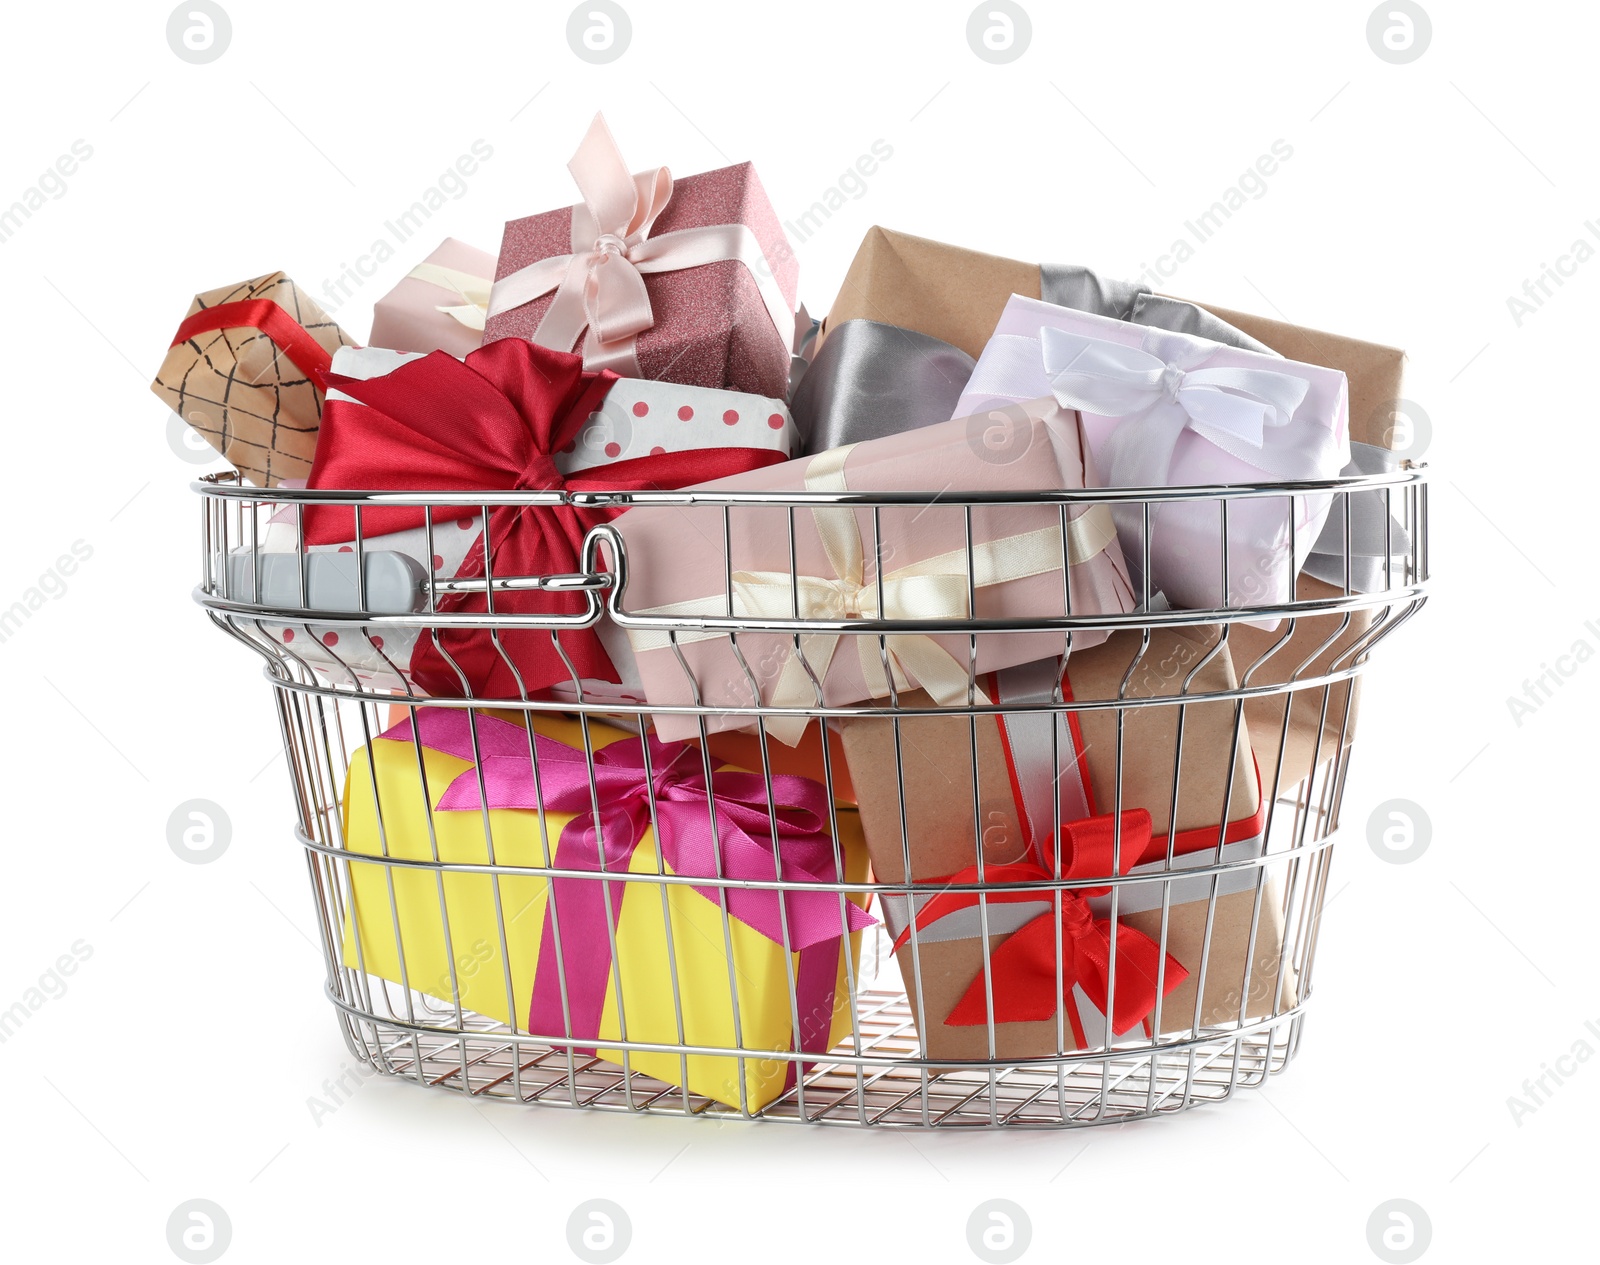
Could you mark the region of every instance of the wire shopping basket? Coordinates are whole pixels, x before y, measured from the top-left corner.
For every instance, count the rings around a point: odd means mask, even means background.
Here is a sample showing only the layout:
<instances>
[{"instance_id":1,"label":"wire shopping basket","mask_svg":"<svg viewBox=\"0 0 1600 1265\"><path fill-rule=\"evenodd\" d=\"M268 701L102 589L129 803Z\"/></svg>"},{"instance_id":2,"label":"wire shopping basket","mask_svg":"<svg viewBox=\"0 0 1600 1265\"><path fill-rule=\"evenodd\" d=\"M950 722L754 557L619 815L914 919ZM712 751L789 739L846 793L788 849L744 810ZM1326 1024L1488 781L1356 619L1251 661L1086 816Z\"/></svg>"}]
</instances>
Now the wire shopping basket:
<instances>
[{"instance_id":1,"label":"wire shopping basket","mask_svg":"<svg viewBox=\"0 0 1600 1265\"><path fill-rule=\"evenodd\" d=\"M670 492L474 494L260 490L223 474L203 479L204 576L195 596L217 625L261 655L274 694L320 926L329 994L350 1051L375 1071L478 1096L568 1107L888 1126L1065 1126L1127 1120L1223 1099L1283 1068L1296 1050L1308 998L1362 672L1374 646L1422 606L1428 571L1425 472L1405 462L1394 473L1290 484L994 494ZM999 506L1060 519L1101 503L1134 525L1149 560L1152 519L1174 501L1214 508L1221 545L1218 595L1209 609L1170 609L1144 577L1137 611L1080 614L1062 550L1063 613L1029 620L883 618L881 548L876 606L810 618L736 610L732 563L744 513L787 514L791 558L796 521L821 505L964 517L970 558L973 518ZM573 575L499 574L484 525L496 515L690 506L712 524L702 548L723 556L728 600L722 612L641 610L629 601L629 547L611 524L589 530ZM1244 503L1285 505L1286 556L1297 557L1295 500L1328 498L1314 569L1294 586L1230 573L1229 530ZM583 678L568 652L582 631L648 639L681 666L686 702ZM892 667L897 637L950 637L969 648L965 697L935 703ZM881 661L887 693L863 703L825 706L816 656L823 640ZM1058 641L1052 671L981 673L983 647L1026 636ZM751 687L747 704L703 696L695 647L724 650ZM570 680L526 690L511 645L531 636L562 657ZM780 706L761 690L776 647L803 669L815 698ZM306 516L320 506L347 507L355 535L340 546L307 545ZM470 642L510 669L487 694L458 651ZM419 508L422 527L386 535L381 510ZM932 839L970 855L922 862ZM416 666L425 654L446 676L422 682Z\"/></svg>"}]
</instances>

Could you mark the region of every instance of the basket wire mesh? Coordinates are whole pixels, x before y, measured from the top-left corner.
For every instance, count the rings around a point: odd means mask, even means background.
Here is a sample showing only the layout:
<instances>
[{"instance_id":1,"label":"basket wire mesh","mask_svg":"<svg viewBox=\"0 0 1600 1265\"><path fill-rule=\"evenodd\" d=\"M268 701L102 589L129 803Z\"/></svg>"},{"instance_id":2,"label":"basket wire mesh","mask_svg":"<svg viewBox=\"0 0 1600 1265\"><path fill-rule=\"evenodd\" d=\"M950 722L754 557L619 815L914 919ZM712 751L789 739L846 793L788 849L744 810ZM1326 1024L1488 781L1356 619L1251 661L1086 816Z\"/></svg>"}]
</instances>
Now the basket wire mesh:
<instances>
[{"instance_id":1,"label":"basket wire mesh","mask_svg":"<svg viewBox=\"0 0 1600 1265\"><path fill-rule=\"evenodd\" d=\"M1296 1051L1312 981L1333 842L1351 754L1357 679L1375 646L1421 608L1427 576L1427 487L1422 469L1407 465L1393 474L1292 484L1005 495L606 493L411 494L253 489L224 474L202 480L203 576L195 596L218 626L262 656L274 697L319 924L330 998L349 1049L375 1071L481 1097L606 1110L885 1126L1074 1126L1158 1115L1225 1098L1283 1068ZM1111 871L1076 877L1061 868L1008 889L1049 905L1053 920L1082 892L1108 903L1113 952L1104 1014L1114 1013L1120 908L1142 902L1164 959L1179 910L1202 929L1189 951L1193 1006L1174 1014L1158 984L1153 1013L1133 1031L1079 1029L1095 1007L1071 1002L1058 929L1055 1038L1019 1056L994 1014L992 948L1004 939L1006 906L975 856L978 970L989 997L977 1057L952 1058L929 1045L923 958L937 947L912 911L951 884L851 874L839 842L853 829L833 744L819 744L835 867L820 879L670 873L661 858L625 871L557 865L557 826L532 809L514 847L483 809L479 857L441 852L419 716L439 708L466 712L481 791L480 723L492 717L528 728L528 761L539 777L533 729L560 719L575 725L597 821L601 821L600 730L640 730L662 712L693 718L704 782L713 780L712 732L731 716L753 730L777 862L779 747L766 731L775 717L797 714L837 728L873 722L892 746L907 876L913 872L902 738L919 723L963 721L971 732L971 834L984 838L977 758L979 727L1027 716L1086 720L1114 734L1114 773L1100 800L1121 812L1131 762L1170 759L1168 824L1177 823L1181 796L1218 795L1225 824L1230 789L1254 773L1260 786L1255 842L1241 853L1218 826L1214 844L1125 873L1120 816ZM743 506L785 507L793 517L819 504L939 507L971 518L975 506L1017 503L1068 510L1097 502L1138 509L1147 559L1154 515L1174 499L1216 504L1222 541L1221 608L1164 610L1144 578L1141 610L1121 615L1079 614L1068 597L1062 615L1019 622L757 619L726 615L652 619L628 608L626 546L613 528L596 528L584 543L581 573L557 576L501 575L485 555L480 580L457 580L441 513L535 513L559 503L612 508L692 504L720 511L725 559ZM889 696L847 706L795 708L705 706L648 704L580 681L511 698L475 697L464 674L458 697L423 697L407 668L409 652L425 640L450 660L442 635L476 629L506 657L503 632L542 629L559 655L566 636L601 625L726 638L742 666L741 638L778 633L803 661L808 634L875 639L891 682ZM1125 676L1108 697L1049 697L988 702L971 670L966 704L944 707L903 697L889 670L888 638L907 632L967 637L975 666L980 637L1058 633L1070 675L1075 641L1109 630L1133 648ZM740 891L832 896L889 916L904 940L898 960L884 924L838 940L839 971L826 1049L802 1039L806 1022L785 920L780 971L758 988L743 972L730 896ZM1294 498L1327 496L1335 582L1240 601L1227 550L1229 507L1243 497L1283 501L1290 556L1296 556ZM526 966L514 952L531 906L544 909L562 997L562 1031L528 1030ZM387 539L363 528L375 505L423 508L413 602L396 604L375 563ZM630 996L618 967L618 905L659 912L665 958L650 968L659 987ZM576 1034L568 1004L568 972L602 948L610 954L614 1031ZM1221 787L1182 783L1197 706L1226 712L1231 744ZM558 882L597 890L605 905L605 946L562 939ZM315 504L353 507L356 537L333 563L305 544L304 511ZM374 740L407 720L413 796L380 794ZM1388 515L1375 582L1356 583L1373 550L1356 540L1357 497ZM496 593L561 594L566 613L496 612ZM708 1044L697 1016L708 987L728 1009L728 1037ZM1154 716L1170 720L1172 749L1152 753L1127 737ZM694 899L710 912L709 944L692 943L674 919ZM726 979L683 978L675 955L688 951L726 963ZM426 889L438 949L418 951L413 906ZM369 797L375 847L350 838L357 792ZM695 1089L691 1063L726 1069L720 1093ZM440 609L453 592L486 593L487 612ZM1178 663L1151 661L1173 629L1186 638ZM387 840L403 826L426 840L409 856ZM465 917L459 893L487 892L487 914ZM1052 765L1060 765L1063 726L1051 719ZM489 552L487 532L465 547Z\"/></svg>"}]
</instances>

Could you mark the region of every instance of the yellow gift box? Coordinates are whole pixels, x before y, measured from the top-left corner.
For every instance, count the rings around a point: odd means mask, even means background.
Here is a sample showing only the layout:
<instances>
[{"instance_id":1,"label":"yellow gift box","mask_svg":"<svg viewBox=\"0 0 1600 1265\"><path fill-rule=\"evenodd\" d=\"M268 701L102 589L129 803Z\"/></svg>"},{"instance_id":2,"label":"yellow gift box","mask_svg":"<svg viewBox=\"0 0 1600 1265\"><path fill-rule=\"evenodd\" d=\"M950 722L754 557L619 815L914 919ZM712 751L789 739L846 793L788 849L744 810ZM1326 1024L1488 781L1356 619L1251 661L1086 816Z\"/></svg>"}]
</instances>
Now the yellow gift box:
<instances>
[{"instance_id":1,"label":"yellow gift box","mask_svg":"<svg viewBox=\"0 0 1600 1265\"><path fill-rule=\"evenodd\" d=\"M474 724L462 709L419 710L417 744L407 721L353 754L343 812L351 898L344 929L344 964L527 1032L537 990L545 1017L533 1036L593 1038L570 1045L620 1065L625 1053L605 1040L742 1050L742 1100L739 1056L631 1049L628 1067L734 1107L758 1110L792 1086L798 1061L761 1056L795 1050L798 1022L802 1051L820 1053L850 1033L848 965L857 962L867 894L851 894L844 908L833 891L784 897L789 933L765 934L739 916L740 910L773 933L778 895L727 888L731 916L724 918L715 887L633 880L599 881L591 813L555 811L547 791L556 774L581 781L584 804L591 793L581 723L545 713L533 716L546 808L534 796L528 735L521 715L478 713ZM693 771L672 808L693 835L692 801L698 787L700 825L706 838L695 877L719 872L704 863L705 847L714 847L720 864L744 806L718 801L719 840L711 845L700 750L651 740L658 782L663 761ZM838 847L827 837L826 792L806 778L774 778L777 810L785 816L784 791L822 795L821 833L810 851L841 859L844 883L864 882L868 858L855 812L838 810ZM608 778L626 778L649 800L640 770L626 771L642 747L639 736L591 721L588 727L605 832L627 834L607 817ZM626 863L610 870L637 875L674 874L645 815ZM732 772L740 788L760 787L760 827L744 839L765 846L765 879L777 878L762 778L727 766L714 773L713 786ZM571 869L576 854L597 877L556 878L555 919L550 920L551 878L437 867L476 866ZM598 934L574 912L603 895L605 912ZM812 929L832 918L833 934L807 943L796 928L807 915ZM573 851L567 826L580 817L590 848ZM586 1030L578 1014L600 1002L596 1024ZM851 922L849 961L839 927ZM653 812L665 824L670 805L657 801ZM508 781L521 788L502 793L489 784ZM789 840L780 839L779 855L789 864ZM360 861L355 856L387 857L391 863Z\"/></svg>"}]
</instances>

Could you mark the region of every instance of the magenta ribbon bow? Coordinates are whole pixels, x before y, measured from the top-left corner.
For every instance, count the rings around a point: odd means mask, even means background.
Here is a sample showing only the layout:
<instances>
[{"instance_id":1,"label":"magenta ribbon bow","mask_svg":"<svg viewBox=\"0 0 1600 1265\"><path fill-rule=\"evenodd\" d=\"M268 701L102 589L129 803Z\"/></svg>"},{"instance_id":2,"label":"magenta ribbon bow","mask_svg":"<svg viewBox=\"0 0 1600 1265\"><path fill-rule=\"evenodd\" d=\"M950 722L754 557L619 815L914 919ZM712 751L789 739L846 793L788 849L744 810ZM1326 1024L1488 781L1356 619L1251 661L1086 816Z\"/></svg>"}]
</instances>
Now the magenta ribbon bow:
<instances>
[{"instance_id":1,"label":"magenta ribbon bow","mask_svg":"<svg viewBox=\"0 0 1600 1265\"><path fill-rule=\"evenodd\" d=\"M649 737L620 740L594 752L593 785L584 752L550 737L532 733L538 777L529 753L530 731L508 722L459 709L425 708L416 715L422 745L477 764L454 779L438 802L438 810L526 809L573 815L559 837L553 864L556 869L625 872L654 815L660 857L677 876L812 883L838 883L825 787L807 777L773 774L769 816L767 778L730 769L714 770L708 785L699 748ZM610 971L607 896L615 919L629 884L556 877L550 884L557 917L545 921L529 1021L529 1032L563 1033L562 974L565 978L572 1036L597 1037ZM801 974L809 976L803 951L877 924L875 919L851 902L830 891L749 889L726 887L728 913L776 944L802 953ZM414 732L408 719L380 736L409 742ZM716 904L719 888L695 886L694 891ZM556 918L560 926L563 971L557 969ZM835 966L827 972L826 987L831 999ZM707 794L717 817L713 832Z\"/></svg>"}]
</instances>

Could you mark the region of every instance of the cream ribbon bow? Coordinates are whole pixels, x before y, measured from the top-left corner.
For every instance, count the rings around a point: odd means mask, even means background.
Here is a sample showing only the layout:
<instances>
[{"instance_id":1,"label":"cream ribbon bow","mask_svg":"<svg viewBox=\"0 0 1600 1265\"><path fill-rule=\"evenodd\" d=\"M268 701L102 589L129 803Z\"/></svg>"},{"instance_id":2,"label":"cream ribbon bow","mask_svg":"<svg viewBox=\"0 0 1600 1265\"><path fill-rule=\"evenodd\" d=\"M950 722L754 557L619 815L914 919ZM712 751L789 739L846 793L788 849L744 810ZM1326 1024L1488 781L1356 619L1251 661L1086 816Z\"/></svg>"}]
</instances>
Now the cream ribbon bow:
<instances>
[{"instance_id":1,"label":"cream ribbon bow","mask_svg":"<svg viewBox=\"0 0 1600 1265\"><path fill-rule=\"evenodd\" d=\"M596 116L568 167L584 199L572 208L571 253L538 261L497 281L487 311L491 318L555 291L555 297L535 330L533 342L570 352L581 335L586 368L610 368L626 376L640 376L634 339L655 321L643 274L692 268L719 261L740 261L750 272L785 348L793 345L794 315L777 284L760 242L744 224L707 225L650 236L654 224L672 197L673 181L667 167L631 175L601 114Z\"/></svg>"},{"instance_id":2,"label":"cream ribbon bow","mask_svg":"<svg viewBox=\"0 0 1600 1265\"><path fill-rule=\"evenodd\" d=\"M454 291L462 300L461 305L436 305L436 310L450 316L466 328L479 332L484 330L493 281L463 271L424 261L415 267L407 276L447 290Z\"/></svg>"}]
</instances>

